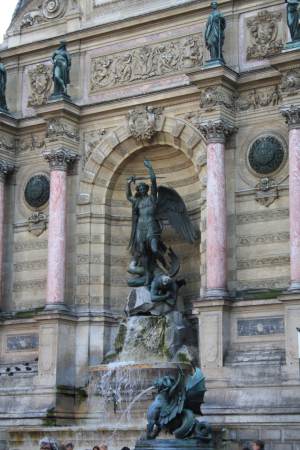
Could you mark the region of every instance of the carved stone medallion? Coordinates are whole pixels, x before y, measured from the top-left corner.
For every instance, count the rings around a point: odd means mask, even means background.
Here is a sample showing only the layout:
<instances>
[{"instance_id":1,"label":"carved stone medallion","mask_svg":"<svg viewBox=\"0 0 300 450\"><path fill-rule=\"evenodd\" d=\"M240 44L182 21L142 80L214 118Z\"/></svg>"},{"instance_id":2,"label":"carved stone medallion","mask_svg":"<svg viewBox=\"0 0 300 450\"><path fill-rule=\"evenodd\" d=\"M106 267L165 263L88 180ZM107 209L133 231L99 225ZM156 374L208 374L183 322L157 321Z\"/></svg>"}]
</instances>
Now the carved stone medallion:
<instances>
[{"instance_id":1,"label":"carved stone medallion","mask_svg":"<svg viewBox=\"0 0 300 450\"><path fill-rule=\"evenodd\" d=\"M249 164L251 168L255 172L260 175L266 175L271 173L279 169L282 164L284 160L285 154L284 149L280 141L273 136L265 136L257 139L252 145L249 151L248 158Z\"/></svg>"},{"instance_id":2,"label":"carved stone medallion","mask_svg":"<svg viewBox=\"0 0 300 450\"><path fill-rule=\"evenodd\" d=\"M49 199L50 191L50 185L48 177L45 175L33 175L28 182L25 188L25 199L29 206L33 208L39 208L47 203Z\"/></svg>"},{"instance_id":3,"label":"carved stone medallion","mask_svg":"<svg viewBox=\"0 0 300 450\"><path fill-rule=\"evenodd\" d=\"M135 139L139 141L143 140L150 141L157 131L156 127L158 119L159 119L162 113L162 108L156 108L148 106L142 106L128 111L128 126L131 133Z\"/></svg>"}]
</instances>

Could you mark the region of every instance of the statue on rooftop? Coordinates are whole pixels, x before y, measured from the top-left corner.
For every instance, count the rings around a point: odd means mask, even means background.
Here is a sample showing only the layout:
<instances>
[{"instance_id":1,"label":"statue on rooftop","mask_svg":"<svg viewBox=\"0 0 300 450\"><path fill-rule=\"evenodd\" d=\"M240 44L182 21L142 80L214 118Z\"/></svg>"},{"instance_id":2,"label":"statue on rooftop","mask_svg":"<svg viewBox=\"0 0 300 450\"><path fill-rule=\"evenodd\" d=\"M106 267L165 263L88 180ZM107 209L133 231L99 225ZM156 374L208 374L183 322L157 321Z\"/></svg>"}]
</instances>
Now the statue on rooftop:
<instances>
[{"instance_id":1,"label":"statue on rooftop","mask_svg":"<svg viewBox=\"0 0 300 450\"><path fill-rule=\"evenodd\" d=\"M147 428L146 439L155 439L162 430L166 431L174 435L176 439L196 438L208 443L211 439L211 427L205 422L200 422L195 418L195 414L201 414L201 405L204 400L205 390L205 379L200 368L193 369L194 373L185 379L184 375L180 367L177 379L171 376L165 376L156 380L154 386L157 390L157 394L154 400L148 409L147 416Z\"/></svg>"},{"instance_id":2,"label":"statue on rooftop","mask_svg":"<svg viewBox=\"0 0 300 450\"><path fill-rule=\"evenodd\" d=\"M205 42L206 46L210 53L211 60L218 60L224 63L223 52L223 48L225 37L226 20L222 14L218 10L218 4L216 1L212 1L211 4L212 11L208 18L206 25L205 34Z\"/></svg>"},{"instance_id":3,"label":"statue on rooftop","mask_svg":"<svg viewBox=\"0 0 300 450\"><path fill-rule=\"evenodd\" d=\"M299 25L300 15L299 11L300 7L300 1L298 0L285 0L287 4L287 22L290 32L292 42L299 40L300 40L300 23Z\"/></svg>"},{"instance_id":4,"label":"statue on rooftop","mask_svg":"<svg viewBox=\"0 0 300 450\"><path fill-rule=\"evenodd\" d=\"M57 50L56 49L52 56L53 68L54 91L51 97L67 96L67 87L70 82L71 57L69 53L66 48L66 42L62 41L59 46Z\"/></svg>"},{"instance_id":5,"label":"statue on rooftop","mask_svg":"<svg viewBox=\"0 0 300 450\"><path fill-rule=\"evenodd\" d=\"M8 110L6 100L6 94L7 76L7 72L5 66L1 61L0 63L0 111L8 112Z\"/></svg>"},{"instance_id":6,"label":"statue on rooftop","mask_svg":"<svg viewBox=\"0 0 300 450\"><path fill-rule=\"evenodd\" d=\"M131 176L128 180L126 193L128 201L132 203L132 231L129 245L133 258L129 268L131 274L137 275L137 279L129 280L128 284L131 286L147 286L150 291L155 271L161 266L164 272L171 277L175 275L178 271L180 266L179 261L172 249L168 249L163 242L161 237L163 229L163 221L167 220L171 225L181 236L185 240L191 243L195 242L198 237L196 232L189 218L186 207L181 197L174 189L164 186L157 187L157 179L150 161L145 160L144 164L148 171L148 177L139 177ZM132 193L131 185L136 183L137 180L144 180L149 178L151 182L151 188L145 182L141 182L137 185L135 194ZM153 299L157 296L157 289L153 287Z\"/></svg>"}]
</instances>

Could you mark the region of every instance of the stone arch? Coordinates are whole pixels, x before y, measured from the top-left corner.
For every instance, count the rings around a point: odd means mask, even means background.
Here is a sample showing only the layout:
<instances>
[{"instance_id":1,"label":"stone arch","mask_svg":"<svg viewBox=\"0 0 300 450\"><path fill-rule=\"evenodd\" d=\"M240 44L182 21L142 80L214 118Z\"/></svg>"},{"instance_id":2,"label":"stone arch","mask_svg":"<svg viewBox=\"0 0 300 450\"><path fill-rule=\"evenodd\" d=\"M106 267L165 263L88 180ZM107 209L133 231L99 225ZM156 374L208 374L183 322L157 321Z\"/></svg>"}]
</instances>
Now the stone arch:
<instances>
[{"instance_id":1,"label":"stone arch","mask_svg":"<svg viewBox=\"0 0 300 450\"><path fill-rule=\"evenodd\" d=\"M94 305L109 310L114 300L114 296L111 291L111 286L116 285L123 289L122 282L126 287L126 265L123 271L124 281L116 269L112 275L112 268L116 265L124 264L125 257L120 254L115 254L111 244L112 240L118 239L115 229L119 226L120 230L130 226L128 209L122 207L116 212L116 197L113 206L112 201L114 194L114 188L125 165L142 150L151 152L160 146L171 149L183 155L193 171L193 182L200 187L199 177L206 158L206 148L203 138L197 129L182 119L165 117L160 129L150 143L144 142L138 143L131 135L127 127L123 126L107 134L93 151L85 166L80 185L80 191L79 214L88 213L90 218L90 233L97 237L91 236L90 263L89 291L98 294L94 296ZM200 248L197 248L198 280L197 282L200 286ZM200 214L198 210L197 222L200 227ZM122 241L121 245L124 251L126 243ZM126 257L128 264L129 258L129 253ZM119 213L119 224L117 218ZM113 237L111 233L116 233Z\"/></svg>"}]
</instances>

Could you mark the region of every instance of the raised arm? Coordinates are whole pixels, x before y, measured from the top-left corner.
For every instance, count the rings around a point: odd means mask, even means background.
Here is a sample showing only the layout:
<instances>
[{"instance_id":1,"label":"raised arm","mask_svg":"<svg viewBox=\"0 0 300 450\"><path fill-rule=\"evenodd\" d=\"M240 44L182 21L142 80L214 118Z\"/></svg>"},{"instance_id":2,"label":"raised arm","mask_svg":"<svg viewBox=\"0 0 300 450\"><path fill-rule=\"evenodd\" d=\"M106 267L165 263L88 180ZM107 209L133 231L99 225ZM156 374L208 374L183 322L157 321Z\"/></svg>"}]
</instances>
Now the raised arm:
<instances>
[{"instance_id":1,"label":"raised arm","mask_svg":"<svg viewBox=\"0 0 300 450\"><path fill-rule=\"evenodd\" d=\"M134 203L134 198L132 194L131 185L134 181L134 177L129 177L127 181L126 190L126 196L128 201L132 203Z\"/></svg>"},{"instance_id":2,"label":"raised arm","mask_svg":"<svg viewBox=\"0 0 300 450\"><path fill-rule=\"evenodd\" d=\"M147 168L148 172L151 182L151 196L155 198L156 201L157 197L158 193L157 188L156 176L152 166L151 162L147 160L145 160L144 163L145 167Z\"/></svg>"}]
</instances>

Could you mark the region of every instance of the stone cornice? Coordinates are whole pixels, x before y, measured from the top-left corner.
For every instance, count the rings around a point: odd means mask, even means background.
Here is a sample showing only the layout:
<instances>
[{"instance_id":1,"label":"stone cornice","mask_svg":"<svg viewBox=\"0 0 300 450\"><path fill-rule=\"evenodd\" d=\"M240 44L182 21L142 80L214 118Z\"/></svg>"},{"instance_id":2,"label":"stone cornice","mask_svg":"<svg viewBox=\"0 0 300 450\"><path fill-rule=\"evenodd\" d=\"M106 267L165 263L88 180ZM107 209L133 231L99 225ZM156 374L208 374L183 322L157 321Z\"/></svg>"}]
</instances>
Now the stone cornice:
<instances>
[{"instance_id":1,"label":"stone cornice","mask_svg":"<svg viewBox=\"0 0 300 450\"><path fill-rule=\"evenodd\" d=\"M284 116L285 120L289 127L289 129L299 129L300 127L300 106L290 105L292 106L284 106L280 108L280 113Z\"/></svg>"}]
</instances>

